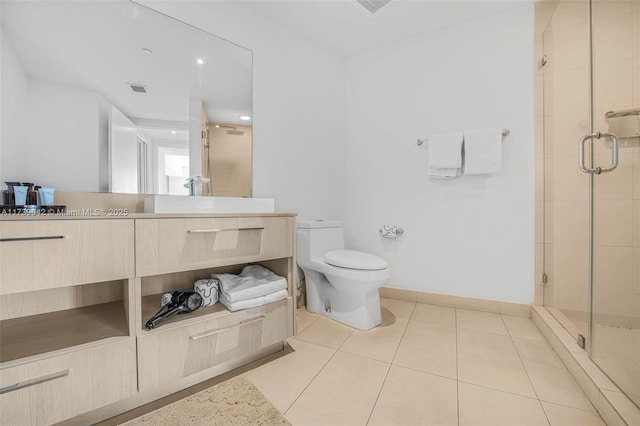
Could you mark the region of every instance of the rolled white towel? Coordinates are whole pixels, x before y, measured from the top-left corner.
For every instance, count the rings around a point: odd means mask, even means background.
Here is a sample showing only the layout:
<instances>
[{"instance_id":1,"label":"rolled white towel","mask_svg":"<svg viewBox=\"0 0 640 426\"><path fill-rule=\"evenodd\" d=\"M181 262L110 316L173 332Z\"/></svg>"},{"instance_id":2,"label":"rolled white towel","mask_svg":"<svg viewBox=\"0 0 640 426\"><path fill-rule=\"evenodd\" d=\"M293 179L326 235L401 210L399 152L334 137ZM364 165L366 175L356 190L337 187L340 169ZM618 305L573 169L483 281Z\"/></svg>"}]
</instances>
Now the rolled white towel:
<instances>
[{"instance_id":1,"label":"rolled white towel","mask_svg":"<svg viewBox=\"0 0 640 426\"><path fill-rule=\"evenodd\" d=\"M218 296L220 280L213 278L211 279L203 279L197 280L194 284L194 290L202 297L203 301L202 307L214 305L218 301L219 295Z\"/></svg>"}]
</instances>

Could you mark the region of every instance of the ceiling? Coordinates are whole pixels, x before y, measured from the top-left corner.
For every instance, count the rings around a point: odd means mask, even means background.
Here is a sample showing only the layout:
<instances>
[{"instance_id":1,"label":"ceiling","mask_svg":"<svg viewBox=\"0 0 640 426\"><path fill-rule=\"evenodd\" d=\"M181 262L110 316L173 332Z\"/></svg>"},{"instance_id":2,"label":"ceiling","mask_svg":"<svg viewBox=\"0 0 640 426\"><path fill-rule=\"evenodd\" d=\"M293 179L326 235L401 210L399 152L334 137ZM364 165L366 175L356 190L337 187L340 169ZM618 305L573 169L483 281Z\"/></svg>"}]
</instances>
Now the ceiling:
<instances>
[{"instance_id":1,"label":"ceiling","mask_svg":"<svg viewBox=\"0 0 640 426\"><path fill-rule=\"evenodd\" d=\"M260 14L275 23L307 38L329 50L344 56L355 55L411 38L476 19L501 13L533 2L533 0L515 0L493 1L469 0L460 1L396 0L385 6L373 16L354 0L299 0L263 1L255 0L250 2Z\"/></svg>"},{"instance_id":2,"label":"ceiling","mask_svg":"<svg viewBox=\"0 0 640 426\"><path fill-rule=\"evenodd\" d=\"M2 0L2 28L31 77L49 80L99 92L129 117L184 122L188 120L189 98L203 98L210 121L240 124L239 115L251 115L252 55L250 51L133 3L108 1L68 2ZM245 0L244 5L250 7L254 13L339 55L351 56L471 20L504 12L530 2L526 0L487 1L473 0L456 1L394 0L373 15L354 0ZM126 83L145 84L149 90L148 94L133 93ZM194 62L196 57L206 57L207 64L199 67ZM153 55L142 54L143 47L152 49Z\"/></svg>"}]
</instances>

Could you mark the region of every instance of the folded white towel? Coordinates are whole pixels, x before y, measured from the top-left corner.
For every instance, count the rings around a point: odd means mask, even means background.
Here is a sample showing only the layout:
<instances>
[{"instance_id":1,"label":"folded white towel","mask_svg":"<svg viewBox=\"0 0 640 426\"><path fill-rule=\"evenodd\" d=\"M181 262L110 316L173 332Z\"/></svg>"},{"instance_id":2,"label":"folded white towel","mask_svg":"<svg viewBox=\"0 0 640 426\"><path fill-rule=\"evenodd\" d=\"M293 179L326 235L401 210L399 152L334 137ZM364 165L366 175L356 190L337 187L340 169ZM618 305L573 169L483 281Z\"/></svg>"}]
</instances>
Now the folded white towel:
<instances>
[{"instance_id":1,"label":"folded white towel","mask_svg":"<svg viewBox=\"0 0 640 426\"><path fill-rule=\"evenodd\" d=\"M285 288L272 293L254 298L250 299L233 302L229 301L226 297L224 293L221 293L219 301L228 308L231 312L236 311L264 305L270 303L272 303L284 299L288 296L288 292Z\"/></svg>"},{"instance_id":2,"label":"folded white towel","mask_svg":"<svg viewBox=\"0 0 640 426\"><path fill-rule=\"evenodd\" d=\"M232 303L255 298L273 293L283 289L287 290L287 283L286 279L275 274L269 270L259 265L247 265L239 275L229 274L212 274L212 278L217 278L220 282L220 297L224 296L228 302Z\"/></svg>"},{"instance_id":3,"label":"folded white towel","mask_svg":"<svg viewBox=\"0 0 640 426\"><path fill-rule=\"evenodd\" d=\"M463 132L454 132L456 133L436 134L429 137L429 150L428 175L433 178L453 178L459 176L462 170L462 152Z\"/></svg>"},{"instance_id":4,"label":"folded white towel","mask_svg":"<svg viewBox=\"0 0 640 426\"><path fill-rule=\"evenodd\" d=\"M464 143L465 159L464 174L469 175L488 174L500 172L501 168L503 128L491 128L487 129L473 130L464 132Z\"/></svg>"}]
</instances>

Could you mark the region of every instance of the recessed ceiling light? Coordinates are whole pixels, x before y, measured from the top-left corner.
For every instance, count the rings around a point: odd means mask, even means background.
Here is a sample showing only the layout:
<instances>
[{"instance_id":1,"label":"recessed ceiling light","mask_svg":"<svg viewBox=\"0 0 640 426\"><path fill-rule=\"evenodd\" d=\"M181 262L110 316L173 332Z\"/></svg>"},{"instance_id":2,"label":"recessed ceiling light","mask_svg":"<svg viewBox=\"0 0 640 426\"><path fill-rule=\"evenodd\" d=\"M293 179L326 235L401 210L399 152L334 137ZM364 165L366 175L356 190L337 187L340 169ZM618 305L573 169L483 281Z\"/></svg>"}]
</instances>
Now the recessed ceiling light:
<instances>
[{"instance_id":1,"label":"recessed ceiling light","mask_svg":"<svg viewBox=\"0 0 640 426\"><path fill-rule=\"evenodd\" d=\"M147 48L143 48L142 51L145 54L151 55L153 53L151 49Z\"/></svg>"},{"instance_id":2,"label":"recessed ceiling light","mask_svg":"<svg viewBox=\"0 0 640 426\"><path fill-rule=\"evenodd\" d=\"M173 130L170 132L175 135L177 133L175 132L177 131Z\"/></svg>"},{"instance_id":3,"label":"recessed ceiling light","mask_svg":"<svg viewBox=\"0 0 640 426\"><path fill-rule=\"evenodd\" d=\"M216 124L215 126L216 128L220 128L220 125Z\"/></svg>"},{"instance_id":4,"label":"recessed ceiling light","mask_svg":"<svg viewBox=\"0 0 640 426\"><path fill-rule=\"evenodd\" d=\"M197 57L196 62L199 65L203 65L205 64L205 60L202 58L198 58Z\"/></svg>"},{"instance_id":5,"label":"recessed ceiling light","mask_svg":"<svg viewBox=\"0 0 640 426\"><path fill-rule=\"evenodd\" d=\"M248 121L251 120L251 117L246 115L241 115L239 118L244 121Z\"/></svg>"}]
</instances>

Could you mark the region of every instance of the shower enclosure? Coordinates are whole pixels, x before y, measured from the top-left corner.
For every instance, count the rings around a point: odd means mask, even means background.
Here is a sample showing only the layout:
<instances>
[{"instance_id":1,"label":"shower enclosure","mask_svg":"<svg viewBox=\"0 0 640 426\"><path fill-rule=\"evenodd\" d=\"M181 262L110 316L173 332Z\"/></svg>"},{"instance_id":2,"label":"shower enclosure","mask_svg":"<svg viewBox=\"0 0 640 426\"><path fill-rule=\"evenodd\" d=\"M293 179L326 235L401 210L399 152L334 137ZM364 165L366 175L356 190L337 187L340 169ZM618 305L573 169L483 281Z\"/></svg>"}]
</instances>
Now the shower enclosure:
<instances>
[{"instance_id":1,"label":"shower enclosure","mask_svg":"<svg viewBox=\"0 0 640 426\"><path fill-rule=\"evenodd\" d=\"M537 254L538 264L536 282L545 306L581 344L592 359L636 404L640 406L640 1L568 0L543 2L536 10L536 27L537 153Z\"/></svg>"}]
</instances>

